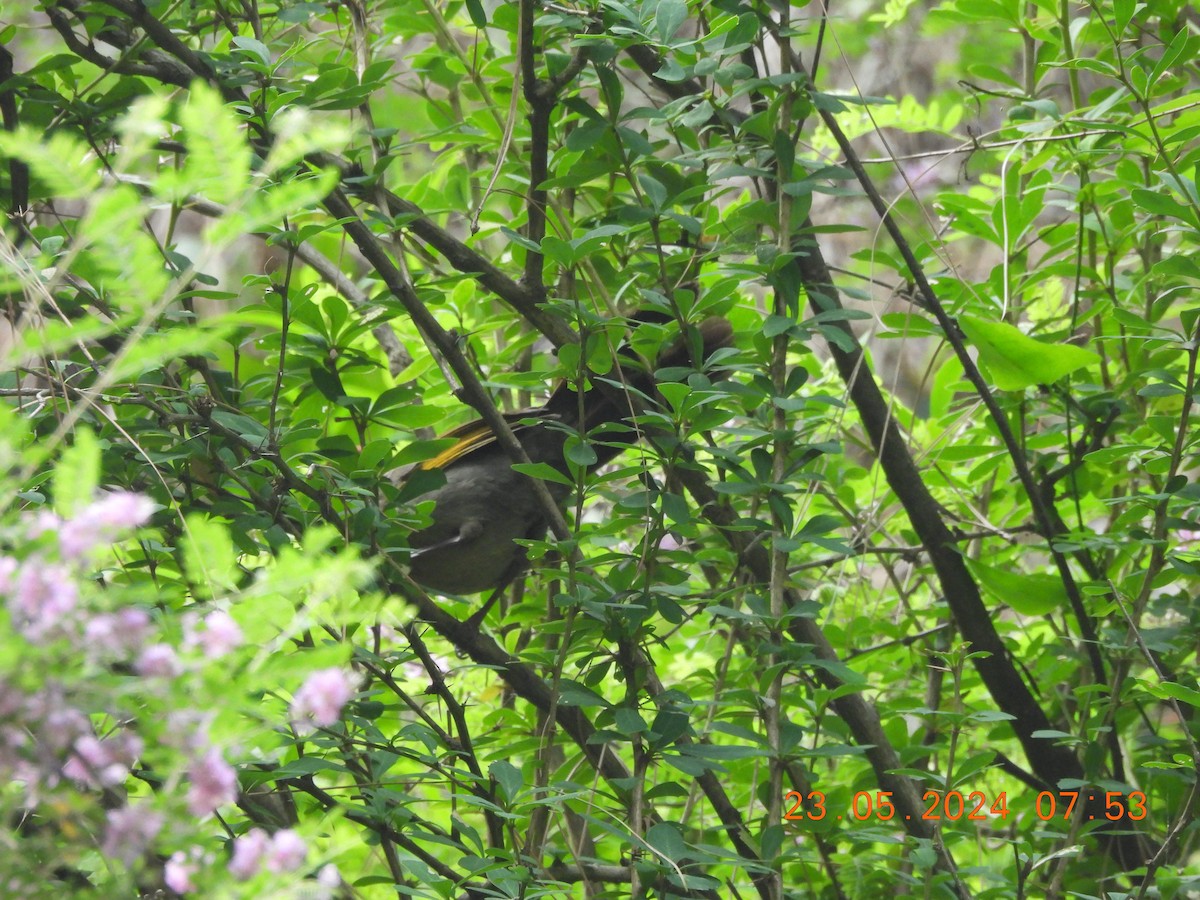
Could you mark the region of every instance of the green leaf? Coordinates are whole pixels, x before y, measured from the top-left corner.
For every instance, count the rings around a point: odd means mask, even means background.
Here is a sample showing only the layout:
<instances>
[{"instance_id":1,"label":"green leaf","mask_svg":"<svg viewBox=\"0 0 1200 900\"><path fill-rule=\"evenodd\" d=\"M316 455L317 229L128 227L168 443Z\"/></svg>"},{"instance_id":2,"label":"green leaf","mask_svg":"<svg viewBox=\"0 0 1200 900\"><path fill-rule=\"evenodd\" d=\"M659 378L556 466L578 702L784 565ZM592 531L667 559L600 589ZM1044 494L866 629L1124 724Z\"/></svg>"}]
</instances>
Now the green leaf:
<instances>
[{"instance_id":1,"label":"green leaf","mask_svg":"<svg viewBox=\"0 0 1200 900\"><path fill-rule=\"evenodd\" d=\"M602 248L608 243L606 239L629 231L628 227L619 225L604 225L588 231L578 238L572 239L571 243L575 251L575 257L579 259Z\"/></svg>"},{"instance_id":2,"label":"green leaf","mask_svg":"<svg viewBox=\"0 0 1200 900\"><path fill-rule=\"evenodd\" d=\"M590 467L598 462L598 456L591 444L572 436L567 439L564 454L567 460L582 468Z\"/></svg>"},{"instance_id":3,"label":"green leaf","mask_svg":"<svg viewBox=\"0 0 1200 900\"><path fill-rule=\"evenodd\" d=\"M308 756L292 760L276 770L275 774L280 777L296 777L326 772L345 773L349 771L348 767L331 759L314 756Z\"/></svg>"},{"instance_id":4,"label":"green leaf","mask_svg":"<svg viewBox=\"0 0 1200 900\"><path fill-rule=\"evenodd\" d=\"M668 194L666 186L659 180L648 174L638 173L637 178L651 209L656 212L660 212L666 207L668 200Z\"/></svg>"},{"instance_id":5,"label":"green leaf","mask_svg":"<svg viewBox=\"0 0 1200 900\"><path fill-rule=\"evenodd\" d=\"M477 28L482 29L487 27L488 22L486 14L482 4L479 0L466 0L466 6L468 13L473 25Z\"/></svg>"},{"instance_id":6,"label":"green leaf","mask_svg":"<svg viewBox=\"0 0 1200 900\"><path fill-rule=\"evenodd\" d=\"M0 131L0 157L18 158L28 165L32 174L60 199L80 199L92 197L101 187L100 170L93 158L90 148L62 128L45 137L30 129L23 127L14 132Z\"/></svg>"},{"instance_id":7,"label":"green leaf","mask_svg":"<svg viewBox=\"0 0 1200 900\"><path fill-rule=\"evenodd\" d=\"M721 760L737 760L751 758L762 757L766 755L766 750L755 747L738 745L723 744L700 743L682 746L678 749L680 753L694 758L712 761Z\"/></svg>"},{"instance_id":8,"label":"green leaf","mask_svg":"<svg viewBox=\"0 0 1200 900\"><path fill-rule=\"evenodd\" d=\"M489 773L500 787L506 799L510 801L514 800L523 785L523 777L520 770L505 760L497 760L489 765Z\"/></svg>"},{"instance_id":9,"label":"green leaf","mask_svg":"<svg viewBox=\"0 0 1200 900\"><path fill-rule=\"evenodd\" d=\"M512 466L513 470L525 475L545 481L562 484L573 487L575 483L548 463L532 463L528 464L518 463Z\"/></svg>"},{"instance_id":10,"label":"green leaf","mask_svg":"<svg viewBox=\"0 0 1200 900\"><path fill-rule=\"evenodd\" d=\"M127 185L118 185L97 193L79 226L76 241L81 246L86 246L92 251L86 255L89 277L97 281L107 290L112 290L125 301L143 307L160 300L170 285L170 278L164 266L160 248L144 229L145 208L135 190Z\"/></svg>"},{"instance_id":11,"label":"green leaf","mask_svg":"<svg viewBox=\"0 0 1200 900\"><path fill-rule=\"evenodd\" d=\"M650 827L646 833L646 840L650 847L669 860L678 861L686 854L687 848L679 828L675 823L661 822Z\"/></svg>"},{"instance_id":12,"label":"green leaf","mask_svg":"<svg viewBox=\"0 0 1200 900\"><path fill-rule=\"evenodd\" d=\"M773 338L788 331L797 325L795 321L789 317L772 314L767 317L762 327L762 332L765 337L769 338Z\"/></svg>"},{"instance_id":13,"label":"green leaf","mask_svg":"<svg viewBox=\"0 0 1200 900\"><path fill-rule=\"evenodd\" d=\"M206 322L202 327L176 328L143 336L130 346L109 370L110 377L114 383L126 380L160 368L165 364L178 360L186 356L201 356L219 346L234 329L232 321L218 324Z\"/></svg>"},{"instance_id":14,"label":"green leaf","mask_svg":"<svg viewBox=\"0 0 1200 900\"><path fill-rule=\"evenodd\" d=\"M226 410L218 409L211 413L212 420L236 433L247 441L254 442L265 440L267 436L267 429L262 423L248 416Z\"/></svg>"},{"instance_id":15,"label":"green leaf","mask_svg":"<svg viewBox=\"0 0 1200 900\"><path fill-rule=\"evenodd\" d=\"M240 208L235 208L211 226L208 232L209 239L218 246L235 242L249 232L261 231L268 226L282 226L284 218L314 206L326 197L336 184L338 176L334 169L326 169L314 176L288 181L256 193Z\"/></svg>"},{"instance_id":16,"label":"green leaf","mask_svg":"<svg viewBox=\"0 0 1200 900\"><path fill-rule=\"evenodd\" d=\"M1139 684L1150 694L1160 699L1174 699L1200 710L1200 691L1175 682L1160 682L1155 684L1143 679L1138 679Z\"/></svg>"},{"instance_id":17,"label":"green leaf","mask_svg":"<svg viewBox=\"0 0 1200 900\"><path fill-rule=\"evenodd\" d=\"M564 705L583 708L596 707L607 707L611 704L584 684L564 678L560 683L559 692L559 702Z\"/></svg>"},{"instance_id":18,"label":"green leaf","mask_svg":"<svg viewBox=\"0 0 1200 900\"><path fill-rule=\"evenodd\" d=\"M341 401L346 396L346 392L336 371L332 371L322 366L309 366L310 378L313 384L324 397L336 403Z\"/></svg>"},{"instance_id":19,"label":"green leaf","mask_svg":"<svg viewBox=\"0 0 1200 900\"><path fill-rule=\"evenodd\" d=\"M1189 28L1180 28L1156 65L1150 76L1150 82L1157 82L1172 67L1182 58L1194 60L1196 56L1195 37L1189 33Z\"/></svg>"},{"instance_id":20,"label":"green leaf","mask_svg":"<svg viewBox=\"0 0 1200 900\"><path fill-rule=\"evenodd\" d=\"M543 238L541 245L542 252L548 260L564 267L570 267L576 263L575 252L573 245L553 235L548 235Z\"/></svg>"},{"instance_id":21,"label":"green leaf","mask_svg":"<svg viewBox=\"0 0 1200 900\"><path fill-rule=\"evenodd\" d=\"M233 37L231 44L236 47L246 52L257 59L262 65L270 65L271 61L271 55L270 51L265 44L253 38L243 36Z\"/></svg>"},{"instance_id":22,"label":"green leaf","mask_svg":"<svg viewBox=\"0 0 1200 900\"><path fill-rule=\"evenodd\" d=\"M1152 214L1185 222L1190 224L1194 221L1191 209L1173 198L1157 192L1141 188L1131 190L1130 195L1136 205Z\"/></svg>"},{"instance_id":23,"label":"green leaf","mask_svg":"<svg viewBox=\"0 0 1200 900\"><path fill-rule=\"evenodd\" d=\"M778 825L771 825L764 829L760 837L761 856L767 861L774 860L778 855L782 847L783 840L786 835L785 829Z\"/></svg>"},{"instance_id":24,"label":"green leaf","mask_svg":"<svg viewBox=\"0 0 1200 900\"><path fill-rule=\"evenodd\" d=\"M236 116L223 102L216 90L203 82L198 81L193 83L186 102L179 111L187 152L180 179L173 181L174 194L200 194L221 203L229 203L244 193L249 185L251 156L250 149ZM163 175L164 183L169 183Z\"/></svg>"},{"instance_id":25,"label":"green leaf","mask_svg":"<svg viewBox=\"0 0 1200 900\"><path fill-rule=\"evenodd\" d=\"M1113 6L1115 30L1118 36L1122 36L1129 24L1134 14L1138 0L1113 0Z\"/></svg>"},{"instance_id":26,"label":"green leaf","mask_svg":"<svg viewBox=\"0 0 1200 900\"><path fill-rule=\"evenodd\" d=\"M73 443L62 452L59 463L55 469L54 488L54 509L65 518L71 516L93 501L100 483L101 463L100 445L94 433L86 427L75 428Z\"/></svg>"},{"instance_id":27,"label":"green leaf","mask_svg":"<svg viewBox=\"0 0 1200 900\"><path fill-rule=\"evenodd\" d=\"M671 39L686 19L688 14L687 4L682 0L660 0L655 16L656 29L660 40L665 43Z\"/></svg>"},{"instance_id":28,"label":"green leaf","mask_svg":"<svg viewBox=\"0 0 1200 900\"><path fill-rule=\"evenodd\" d=\"M398 451L396 455L391 461L391 465L398 467L431 459L452 447L458 442L456 438L437 438L435 439L411 441ZM437 409L432 406L428 409Z\"/></svg>"},{"instance_id":29,"label":"green leaf","mask_svg":"<svg viewBox=\"0 0 1200 900\"><path fill-rule=\"evenodd\" d=\"M211 596L234 587L237 579L237 555L226 526L201 514L192 514L187 517L182 543L184 569L192 589L204 596Z\"/></svg>"},{"instance_id":30,"label":"green leaf","mask_svg":"<svg viewBox=\"0 0 1200 900\"><path fill-rule=\"evenodd\" d=\"M528 250L536 252L542 252L538 244L521 234L503 225L499 231L506 236L511 241Z\"/></svg>"},{"instance_id":31,"label":"green leaf","mask_svg":"<svg viewBox=\"0 0 1200 900\"><path fill-rule=\"evenodd\" d=\"M308 109L289 107L278 114L272 122L275 139L261 169L264 173L271 174L291 166L306 156L317 151L341 152L352 137L353 131L349 126Z\"/></svg>"},{"instance_id":32,"label":"green leaf","mask_svg":"<svg viewBox=\"0 0 1200 900\"><path fill-rule=\"evenodd\" d=\"M987 565L976 560L966 559L968 568L986 592L1018 613L1029 616L1045 615L1066 605L1068 600L1065 589L1059 577L1046 574L1029 574Z\"/></svg>"},{"instance_id":33,"label":"green leaf","mask_svg":"<svg viewBox=\"0 0 1200 900\"><path fill-rule=\"evenodd\" d=\"M1101 358L1092 351L1069 344L1049 344L1029 337L1010 324L963 315L958 320L960 327L979 352L980 360L986 367L995 385L1002 390L1021 390L1037 384L1050 384L1079 369L1098 362Z\"/></svg>"},{"instance_id":34,"label":"green leaf","mask_svg":"<svg viewBox=\"0 0 1200 900\"><path fill-rule=\"evenodd\" d=\"M626 707L617 707L614 712L614 725L620 733L627 736L636 734L645 733L648 729L645 721L637 710Z\"/></svg>"}]
</instances>

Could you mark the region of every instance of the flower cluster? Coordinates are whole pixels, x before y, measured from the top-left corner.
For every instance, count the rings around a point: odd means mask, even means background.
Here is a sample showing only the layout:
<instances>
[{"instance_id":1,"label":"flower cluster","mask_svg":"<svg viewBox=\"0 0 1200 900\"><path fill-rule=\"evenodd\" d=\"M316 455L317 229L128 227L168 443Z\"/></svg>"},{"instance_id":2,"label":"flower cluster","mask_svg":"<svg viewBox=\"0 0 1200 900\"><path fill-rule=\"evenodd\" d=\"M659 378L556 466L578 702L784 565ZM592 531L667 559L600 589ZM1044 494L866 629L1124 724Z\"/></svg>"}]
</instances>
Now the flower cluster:
<instances>
[{"instance_id":1,"label":"flower cluster","mask_svg":"<svg viewBox=\"0 0 1200 900\"><path fill-rule=\"evenodd\" d=\"M142 495L119 491L106 494L68 519L44 510L28 517L16 534L30 543L22 557L0 556L0 596L16 631L31 647L52 648L61 644L63 654L97 663L125 663L140 652L152 629L148 612L133 606L102 612L90 610L84 600L86 567L103 544L148 521L156 506ZM64 782L88 789L109 788L124 782L143 749L142 739L119 720L98 731L88 712L95 711L78 699L63 672L26 671L0 686L0 777L23 785L26 802L35 803L42 792Z\"/></svg>"},{"instance_id":2,"label":"flower cluster","mask_svg":"<svg viewBox=\"0 0 1200 900\"><path fill-rule=\"evenodd\" d=\"M71 518L64 519L49 511L43 511L34 516L28 528L31 539L51 531L57 536L54 559L45 551L34 551L21 561L11 557L0 557L0 594L5 598L13 623L26 639L36 643L72 636L82 617L75 615L80 600L79 579L83 568L100 547L109 543L123 533L146 523L155 509L153 502L141 495L123 491L115 491L104 495Z\"/></svg>"},{"instance_id":3,"label":"flower cluster","mask_svg":"<svg viewBox=\"0 0 1200 900\"><path fill-rule=\"evenodd\" d=\"M123 585L95 577L105 544L121 538L148 521L156 506L140 494L108 492L69 518L41 510L9 529L9 555L0 555L0 606L6 610L21 663L0 676L0 779L16 788L8 793L24 808L59 811L78 818L64 829L96 844L113 869L154 870L149 877L179 895L202 895L214 885L247 882L270 875L306 880L305 896L328 897L342 884L332 864L310 873L309 848L296 831L251 828L230 844L227 858L209 843L212 825L203 824L238 801L239 780L225 749L210 737L215 711L178 704L193 686L210 682L218 662L246 643L236 618L218 604L180 614L177 627L142 595L133 603ZM335 726L357 689L356 677L342 668L314 671L295 693L290 712L298 733ZM60 849L52 845L47 852L32 851L14 868L0 863L0 882L8 886L37 883L44 862ZM157 785L151 793L138 784L141 779Z\"/></svg>"},{"instance_id":4,"label":"flower cluster","mask_svg":"<svg viewBox=\"0 0 1200 900\"><path fill-rule=\"evenodd\" d=\"M232 857L228 866L230 872L239 880L247 880L253 877L264 867L270 872L277 873L298 870L304 863L307 856L307 846L297 833L287 828L270 835L261 828L252 828L234 842Z\"/></svg>"},{"instance_id":5,"label":"flower cluster","mask_svg":"<svg viewBox=\"0 0 1200 900\"><path fill-rule=\"evenodd\" d=\"M356 680L350 673L338 668L330 668L313 672L296 693L291 705L291 715L298 732L304 733L314 729L331 727L340 720L343 707L353 698L356 690Z\"/></svg>"},{"instance_id":6,"label":"flower cluster","mask_svg":"<svg viewBox=\"0 0 1200 900\"><path fill-rule=\"evenodd\" d=\"M21 785L24 805L35 807L46 793L58 789L92 792L124 785L146 748L132 720L118 712L118 702L89 678L87 672L133 671L147 680L177 678L184 668L174 646L162 637L148 610L135 605L113 605L111 592L96 593L87 581L101 548L147 522L156 507L148 498L127 491L106 493L74 515L65 518L44 510L27 517L14 533L13 555L0 556L0 600L31 657L45 662L22 667L0 682L0 780ZM165 818L148 801L136 800L106 811L99 848L109 858L131 865L144 856L164 828ZM186 807L192 815L203 818L237 799L237 775L217 748L209 747L193 733L187 742L202 745L186 773ZM242 633L228 612L215 610L188 618L183 647L212 660L242 644ZM203 859L176 855L165 865L164 879L183 888Z\"/></svg>"}]
</instances>

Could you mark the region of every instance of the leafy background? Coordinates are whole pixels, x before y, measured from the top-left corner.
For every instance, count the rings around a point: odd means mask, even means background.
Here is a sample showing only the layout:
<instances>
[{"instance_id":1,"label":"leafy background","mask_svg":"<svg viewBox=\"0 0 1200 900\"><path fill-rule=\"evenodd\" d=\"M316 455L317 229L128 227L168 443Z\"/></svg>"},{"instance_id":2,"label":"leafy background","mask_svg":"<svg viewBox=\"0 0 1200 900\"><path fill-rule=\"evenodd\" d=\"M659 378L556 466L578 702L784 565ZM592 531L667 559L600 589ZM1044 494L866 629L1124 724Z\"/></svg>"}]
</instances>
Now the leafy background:
<instances>
[{"instance_id":1,"label":"leafy background","mask_svg":"<svg viewBox=\"0 0 1200 900\"><path fill-rule=\"evenodd\" d=\"M0 751L4 891L13 896L648 897L1189 896L1196 872L1197 512L1195 428L1200 151L1199 18L1186 2L858 4L842 7L745 2L321 4L50 0L5 8L0 38L6 323L0 438L5 483ZM605 378L623 341L645 355L712 314L732 322L737 343L669 385L638 420L652 438L593 475L580 449L565 527L531 550L538 563L477 629L464 623L478 601L427 596L405 576L406 538L429 511L384 476L438 452L437 434L478 414L538 404L556 379ZM651 308L672 326L625 318Z\"/></svg>"}]
</instances>

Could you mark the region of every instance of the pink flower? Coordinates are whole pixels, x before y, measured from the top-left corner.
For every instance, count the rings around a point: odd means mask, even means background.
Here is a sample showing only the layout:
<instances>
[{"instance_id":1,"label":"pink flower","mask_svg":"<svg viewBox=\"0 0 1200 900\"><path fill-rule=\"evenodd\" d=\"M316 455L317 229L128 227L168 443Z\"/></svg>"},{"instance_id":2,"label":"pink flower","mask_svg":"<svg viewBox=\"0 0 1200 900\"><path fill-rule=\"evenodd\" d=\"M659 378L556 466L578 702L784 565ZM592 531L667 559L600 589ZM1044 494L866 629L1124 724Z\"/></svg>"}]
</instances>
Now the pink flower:
<instances>
[{"instance_id":1,"label":"pink flower","mask_svg":"<svg viewBox=\"0 0 1200 900\"><path fill-rule=\"evenodd\" d=\"M112 764L112 757L109 751L95 735L85 735L75 741L72 750L72 754L64 765L64 774L76 781L90 785L100 784L101 779L100 773Z\"/></svg>"},{"instance_id":2,"label":"pink flower","mask_svg":"<svg viewBox=\"0 0 1200 900\"><path fill-rule=\"evenodd\" d=\"M179 674L180 666L175 651L169 644L154 644L144 649L136 662L136 669L140 675L151 677L173 678Z\"/></svg>"},{"instance_id":3,"label":"pink flower","mask_svg":"<svg viewBox=\"0 0 1200 900\"><path fill-rule=\"evenodd\" d=\"M53 632L75 609L78 599L78 588L69 570L64 566L46 563L35 557L25 561L17 572L10 591L10 608L17 625L30 640L40 640Z\"/></svg>"},{"instance_id":4,"label":"pink flower","mask_svg":"<svg viewBox=\"0 0 1200 900\"><path fill-rule=\"evenodd\" d=\"M188 805L192 814L200 817L208 815L224 804L234 802L237 797L237 779L235 770L226 762L218 749L210 748L203 757L195 761L189 769L191 784L188 793Z\"/></svg>"},{"instance_id":5,"label":"pink flower","mask_svg":"<svg viewBox=\"0 0 1200 900\"><path fill-rule=\"evenodd\" d=\"M305 842L295 831L288 829L278 831L272 838L270 847L266 859L266 866L269 871L277 873L293 871L299 868L304 864L307 854L307 847Z\"/></svg>"},{"instance_id":6,"label":"pink flower","mask_svg":"<svg viewBox=\"0 0 1200 900\"><path fill-rule=\"evenodd\" d=\"M89 718L81 711L65 704L47 709L38 734L52 752L59 752L71 746L77 739L86 734L91 738L91 727Z\"/></svg>"},{"instance_id":7,"label":"pink flower","mask_svg":"<svg viewBox=\"0 0 1200 900\"><path fill-rule=\"evenodd\" d=\"M176 851L165 864L164 871L164 882L168 888L178 894L184 894L195 891L196 887L191 879L198 869L197 863L189 860L182 851Z\"/></svg>"},{"instance_id":8,"label":"pink flower","mask_svg":"<svg viewBox=\"0 0 1200 900\"><path fill-rule=\"evenodd\" d=\"M17 571L20 565L18 561L11 557L5 556L0 558L0 592L7 594L11 592L13 588L13 577Z\"/></svg>"},{"instance_id":9,"label":"pink flower","mask_svg":"<svg viewBox=\"0 0 1200 900\"><path fill-rule=\"evenodd\" d=\"M101 850L108 858L121 860L129 866L146 851L163 826L164 820L162 815L147 808L148 804L138 803L109 811L106 817L107 825Z\"/></svg>"},{"instance_id":10,"label":"pink flower","mask_svg":"<svg viewBox=\"0 0 1200 900\"><path fill-rule=\"evenodd\" d=\"M6 678L0 677L0 718L8 718L17 714L28 705L29 698L22 688L9 682Z\"/></svg>"},{"instance_id":11,"label":"pink flower","mask_svg":"<svg viewBox=\"0 0 1200 900\"><path fill-rule=\"evenodd\" d=\"M235 620L224 610L215 610L202 619L203 628L198 628L196 620L194 616L185 621L185 647L200 647L205 657L209 659L217 659L225 655L242 644L244 640L242 630Z\"/></svg>"},{"instance_id":12,"label":"pink flower","mask_svg":"<svg viewBox=\"0 0 1200 900\"><path fill-rule=\"evenodd\" d=\"M103 495L85 511L89 518L106 528L114 531L131 529L145 524L150 518L157 506L152 500L142 494L121 490L116 490Z\"/></svg>"},{"instance_id":13,"label":"pink flower","mask_svg":"<svg viewBox=\"0 0 1200 900\"><path fill-rule=\"evenodd\" d=\"M117 612L99 614L90 619L85 626L84 635L85 646L89 656L94 659L121 658L139 648L147 636L150 628L150 617L144 610L134 607L128 607Z\"/></svg>"},{"instance_id":14,"label":"pink flower","mask_svg":"<svg viewBox=\"0 0 1200 900\"><path fill-rule=\"evenodd\" d=\"M59 529L59 542L61 552L66 559L81 559L101 544L109 542L122 532L143 524L149 519L156 507L153 501L143 495L126 491L115 491L103 495L75 516L63 523Z\"/></svg>"},{"instance_id":15,"label":"pink flower","mask_svg":"<svg viewBox=\"0 0 1200 900\"><path fill-rule=\"evenodd\" d=\"M239 880L248 880L258 873L264 856L268 853L271 841L266 831L260 828L252 828L234 841L232 857L227 868L233 876Z\"/></svg>"},{"instance_id":16,"label":"pink flower","mask_svg":"<svg viewBox=\"0 0 1200 900\"><path fill-rule=\"evenodd\" d=\"M29 740L27 734L19 727L11 725L0 725L0 777L5 777L12 781L12 773L25 765L24 757L28 755Z\"/></svg>"},{"instance_id":17,"label":"pink flower","mask_svg":"<svg viewBox=\"0 0 1200 900\"><path fill-rule=\"evenodd\" d=\"M136 735L125 732L101 739L93 735L83 735L74 742L71 754L62 770L65 776L90 787L112 786L121 783L127 776L135 760L142 753L143 743Z\"/></svg>"},{"instance_id":18,"label":"pink flower","mask_svg":"<svg viewBox=\"0 0 1200 900\"><path fill-rule=\"evenodd\" d=\"M102 540L102 536L93 524L85 520L75 519L63 523L59 530L59 547L63 558L70 560L80 560L93 550Z\"/></svg>"},{"instance_id":19,"label":"pink flower","mask_svg":"<svg viewBox=\"0 0 1200 900\"><path fill-rule=\"evenodd\" d=\"M268 871L275 873L294 871L303 865L307 856L307 846L303 839L291 829L280 830L271 837L262 828L253 828L234 841L233 854L227 869L239 880L247 880L257 875L264 863Z\"/></svg>"},{"instance_id":20,"label":"pink flower","mask_svg":"<svg viewBox=\"0 0 1200 900\"><path fill-rule=\"evenodd\" d=\"M330 727L340 720L342 708L354 696L357 679L343 669L330 668L312 672L294 696L291 706L292 719L299 730L306 731L316 727Z\"/></svg>"},{"instance_id":21,"label":"pink flower","mask_svg":"<svg viewBox=\"0 0 1200 900\"><path fill-rule=\"evenodd\" d=\"M27 533L30 538L36 538L47 532L56 532L63 525L63 519L52 510L43 508L27 516L25 521L28 529Z\"/></svg>"}]
</instances>

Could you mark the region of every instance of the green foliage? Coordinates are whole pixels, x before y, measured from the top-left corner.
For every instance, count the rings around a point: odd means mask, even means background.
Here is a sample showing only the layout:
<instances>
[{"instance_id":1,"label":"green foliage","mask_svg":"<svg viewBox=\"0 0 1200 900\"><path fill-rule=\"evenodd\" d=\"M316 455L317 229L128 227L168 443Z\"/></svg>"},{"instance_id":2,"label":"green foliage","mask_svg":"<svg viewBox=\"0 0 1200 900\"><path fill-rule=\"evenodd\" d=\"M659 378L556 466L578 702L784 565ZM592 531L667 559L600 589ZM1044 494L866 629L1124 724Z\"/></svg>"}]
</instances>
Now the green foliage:
<instances>
[{"instance_id":1,"label":"green foliage","mask_svg":"<svg viewBox=\"0 0 1200 900\"><path fill-rule=\"evenodd\" d=\"M974 316L960 315L958 319L959 325L978 351L980 359L995 386L1002 390L1022 390L1042 383L1051 384L1078 370L1100 361L1098 354L1073 345L1054 345L1041 342L1024 335L1015 327L1002 322L991 322Z\"/></svg>"},{"instance_id":2,"label":"green foliage","mask_svg":"<svg viewBox=\"0 0 1200 900\"><path fill-rule=\"evenodd\" d=\"M1187 896L1197 890L1196 578L1200 573L1195 397L1200 338L1200 110L1194 17L1179 3L890 2L847 23L802 6L662 0L603 4L163 5L47 0L4 28L0 189L8 214L0 248L9 332L0 376L5 546L0 562L0 806L6 817L0 881L23 896L413 896L578 897ZM509 413L544 403L554 382L621 390L628 350L652 360L679 335L692 351L630 415L643 440L597 472L590 470L613 431L568 436L563 467L517 464L521 472L570 489L566 532L527 542L533 567L478 626L462 624L483 599L430 597L406 576L410 534L429 523L432 473L388 477L454 447L436 436L476 418L464 399ZM732 323L737 344L702 359L698 326L713 315Z\"/></svg>"}]
</instances>

